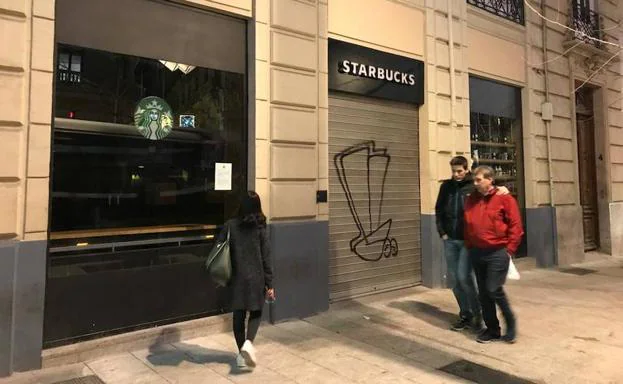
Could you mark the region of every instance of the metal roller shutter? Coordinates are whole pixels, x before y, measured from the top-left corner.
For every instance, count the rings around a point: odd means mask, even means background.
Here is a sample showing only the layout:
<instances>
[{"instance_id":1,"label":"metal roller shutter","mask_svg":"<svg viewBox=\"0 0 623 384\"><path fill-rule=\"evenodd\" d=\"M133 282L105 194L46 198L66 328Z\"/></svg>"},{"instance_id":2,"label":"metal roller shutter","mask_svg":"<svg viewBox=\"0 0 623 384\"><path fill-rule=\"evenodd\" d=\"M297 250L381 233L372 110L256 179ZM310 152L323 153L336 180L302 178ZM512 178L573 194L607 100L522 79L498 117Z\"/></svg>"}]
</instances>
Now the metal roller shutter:
<instances>
[{"instance_id":1,"label":"metal roller shutter","mask_svg":"<svg viewBox=\"0 0 623 384\"><path fill-rule=\"evenodd\" d=\"M419 170L418 113L416 106L331 93L329 105L330 207L330 292L332 301L388 290L412 286L421 283L420 209Z\"/></svg>"}]
</instances>

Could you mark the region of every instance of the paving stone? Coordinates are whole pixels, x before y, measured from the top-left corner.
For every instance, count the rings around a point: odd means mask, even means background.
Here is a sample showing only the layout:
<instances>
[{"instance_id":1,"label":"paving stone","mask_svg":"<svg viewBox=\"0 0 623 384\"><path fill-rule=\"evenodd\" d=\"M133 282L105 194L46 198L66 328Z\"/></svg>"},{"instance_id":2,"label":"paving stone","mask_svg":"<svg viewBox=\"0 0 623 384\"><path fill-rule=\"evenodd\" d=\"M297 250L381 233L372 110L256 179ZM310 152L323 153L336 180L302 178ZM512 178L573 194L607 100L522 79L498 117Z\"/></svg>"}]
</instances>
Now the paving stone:
<instances>
[{"instance_id":1,"label":"paving stone","mask_svg":"<svg viewBox=\"0 0 623 384\"><path fill-rule=\"evenodd\" d=\"M126 353L95 360L87 363L88 367L107 384L125 384L129 383L138 384L167 384L166 380L144 364L132 354Z\"/></svg>"},{"instance_id":2,"label":"paving stone","mask_svg":"<svg viewBox=\"0 0 623 384\"><path fill-rule=\"evenodd\" d=\"M9 377L4 378L0 379L0 384L29 384L36 383L35 374L32 372L18 372Z\"/></svg>"},{"instance_id":3,"label":"paving stone","mask_svg":"<svg viewBox=\"0 0 623 384\"><path fill-rule=\"evenodd\" d=\"M86 364L80 363L70 365L52 368L44 372L42 371L34 372L34 382L38 384L52 384L61 381L87 376L93 375L95 374Z\"/></svg>"}]
</instances>

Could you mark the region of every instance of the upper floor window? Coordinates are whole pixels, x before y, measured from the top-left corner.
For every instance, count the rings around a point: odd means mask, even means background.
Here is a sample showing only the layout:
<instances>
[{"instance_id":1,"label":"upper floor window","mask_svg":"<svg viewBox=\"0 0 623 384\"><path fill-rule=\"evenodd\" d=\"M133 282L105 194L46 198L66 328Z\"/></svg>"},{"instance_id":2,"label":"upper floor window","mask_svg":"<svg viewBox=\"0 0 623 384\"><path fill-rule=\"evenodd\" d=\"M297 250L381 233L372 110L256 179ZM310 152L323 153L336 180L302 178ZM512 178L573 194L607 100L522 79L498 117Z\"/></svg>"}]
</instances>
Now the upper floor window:
<instances>
[{"instance_id":1,"label":"upper floor window","mask_svg":"<svg viewBox=\"0 0 623 384\"><path fill-rule=\"evenodd\" d=\"M595 0L572 0L572 16L570 19L570 26L574 31L573 33L575 38L592 44L597 47L601 47L601 42L597 40L602 38L600 19L599 15L596 11Z\"/></svg>"},{"instance_id":2,"label":"upper floor window","mask_svg":"<svg viewBox=\"0 0 623 384\"><path fill-rule=\"evenodd\" d=\"M523 0L467 0L467 3L509 20L520 24L524 24L524 11Z\"/></svg>"}]
</instances>

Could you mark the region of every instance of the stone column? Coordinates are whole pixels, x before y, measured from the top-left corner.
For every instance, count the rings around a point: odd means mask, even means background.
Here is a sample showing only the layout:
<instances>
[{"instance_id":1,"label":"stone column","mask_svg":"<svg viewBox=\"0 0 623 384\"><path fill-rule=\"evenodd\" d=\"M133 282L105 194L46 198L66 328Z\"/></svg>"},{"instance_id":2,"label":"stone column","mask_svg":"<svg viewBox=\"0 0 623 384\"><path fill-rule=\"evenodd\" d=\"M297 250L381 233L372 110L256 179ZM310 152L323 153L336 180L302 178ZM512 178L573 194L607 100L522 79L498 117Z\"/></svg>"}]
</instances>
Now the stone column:
<instances>
[{"instance_id":1,"label":"stone column","mask_svg":"<svg viewBox=\"0 0 623 384\"><path fill-rule=\"evenodd\" d=\"M328 308L328 205L316 203L316 191L328 188L328 111L328 88L326 49L328 8L326 1L308 0L255 0L256 59L256 189L261 196L271 223L271 242L277 280L276 290L284 292L273 308L272 320L305 316Z\"/></svg>"},{"instance_id":2,"label":"stone column","mask_svg":"<svg viewBox=\"0 0 623 384\"><path fill-rule=\"evenodd\" d=\"M426 101L420 112L421 161L422 225L422 257L423 285L430 287L440 287L445 285L445 263L443 257L443 248L436 229L434 208L441 181L449 177L449 162L453 156L460 155L470 158L469 96L469 79L466 60L467 43L466 34L466 2L457 0L426 1ZM451 83L454 75L454 101L452 97ZM453 47L450 43L450 25L452 29ZM449 19L449 5L452 6L452 18Z\"/></svg>"},{"instance_id":3,"label":"stone column","mask_svg":"<svg viewBox=\"0 0 623 384\"><path fill-rule=\"evenodd\" d=\"M6 375L14 371L33 369L40 367L43 324L43 311L45 282L51 133L54 36L54 0L10 0L0 3L0 44L3 48L0 53L0 152L5 155L0 168L0 264L0 357L0 375Z\"/></svg>"}]
</instances>

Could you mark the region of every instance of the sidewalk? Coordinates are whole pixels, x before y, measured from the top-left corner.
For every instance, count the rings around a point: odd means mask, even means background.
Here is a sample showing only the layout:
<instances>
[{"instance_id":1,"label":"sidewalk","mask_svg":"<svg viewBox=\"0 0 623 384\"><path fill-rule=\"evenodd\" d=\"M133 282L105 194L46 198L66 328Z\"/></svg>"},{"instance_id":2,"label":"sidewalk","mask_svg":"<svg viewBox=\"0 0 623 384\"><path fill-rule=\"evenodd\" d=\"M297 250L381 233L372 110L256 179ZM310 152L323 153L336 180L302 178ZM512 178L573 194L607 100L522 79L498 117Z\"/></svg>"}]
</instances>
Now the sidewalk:
<instances>
[{"instance_id":1,"label":"sidewalk","mask_svg":"<svg viewBox=\"0 0 623 384\"><path fill-rule=\"evenodd\" d=\"M334 305L329 312L312 318L284 323L276 326L264 325L256 342L261 364L251 373L238 371L234 366L233 337L228 333L170 344L155 345L148 349L99 359L80 364L21 374L2 380L0 384L36 383L50 384L82 376L96 376L75 383L139 384L186 383L190 384L261 383L470 383L623 383L623 262L609 259L582 265L580 269L565 272L550 270L524 270L520 281L507 283L507 291L518 317L519 339L516 345L501 344L480 345L474 341L473 335L448 331L448 325L455 317L456 307L450 291L417 288L379 295Z\"/></svg>"}]
</instances>

